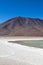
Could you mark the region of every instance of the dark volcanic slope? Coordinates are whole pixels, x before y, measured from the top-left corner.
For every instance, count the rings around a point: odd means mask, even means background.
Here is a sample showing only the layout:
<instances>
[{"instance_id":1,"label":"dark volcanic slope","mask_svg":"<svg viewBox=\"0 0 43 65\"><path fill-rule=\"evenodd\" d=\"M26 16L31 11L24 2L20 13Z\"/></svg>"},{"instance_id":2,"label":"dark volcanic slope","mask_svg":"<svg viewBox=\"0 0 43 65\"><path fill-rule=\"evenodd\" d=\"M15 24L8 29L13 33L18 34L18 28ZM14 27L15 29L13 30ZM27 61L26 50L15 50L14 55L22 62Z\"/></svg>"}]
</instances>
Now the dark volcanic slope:
<instances>
[{"instance_id":1,"label":"dark volcanic slope","mask_svg":"<svg viewBox=\"0 0 43 65\"><path fill-rule=\"evenodd\" d=\"M43 36L43 20L30 18L18 17L14 17L16 18L13 18L5 22L0 25L0 35L4 35L13 36Z\"/></svg>"}]
</instances>

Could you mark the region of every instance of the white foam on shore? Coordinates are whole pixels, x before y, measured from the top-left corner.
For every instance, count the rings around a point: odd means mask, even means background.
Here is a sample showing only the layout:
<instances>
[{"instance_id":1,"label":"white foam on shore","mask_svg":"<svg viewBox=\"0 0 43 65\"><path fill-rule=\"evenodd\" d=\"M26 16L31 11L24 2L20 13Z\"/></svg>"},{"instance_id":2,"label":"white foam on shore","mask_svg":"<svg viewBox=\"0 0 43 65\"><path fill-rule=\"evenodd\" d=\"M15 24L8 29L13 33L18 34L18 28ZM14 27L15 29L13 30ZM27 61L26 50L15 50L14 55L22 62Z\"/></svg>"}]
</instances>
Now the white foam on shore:
<instances>
[{"instance_id":1,"label":"white foam on shore","mask_svg":"<svg viewBox=\"0 0 43 65\"><path fill-rule=\"evenodd\" d=\"M21 65L23 65L22 62L26 63L28 63L24 65L43 65L43 49L31 47L20 45L16 43L12 44L14 43L8 43L8 41L3 39L3 40L4 41L0 40L0 58L5 58L8 60L11 59L11 60L15 60L20 62L20 64ZM19 63L17 64L15 65L19 65ZM6 62L5 60L4 62ZM4 65L3 63L2 65ZM0 60L1 60L2 59L0 59ZM11 62L12 62L13 61L11 61ZM0 61L0 63L1 63L1 62Z\"/></svg>"}]
</instances>

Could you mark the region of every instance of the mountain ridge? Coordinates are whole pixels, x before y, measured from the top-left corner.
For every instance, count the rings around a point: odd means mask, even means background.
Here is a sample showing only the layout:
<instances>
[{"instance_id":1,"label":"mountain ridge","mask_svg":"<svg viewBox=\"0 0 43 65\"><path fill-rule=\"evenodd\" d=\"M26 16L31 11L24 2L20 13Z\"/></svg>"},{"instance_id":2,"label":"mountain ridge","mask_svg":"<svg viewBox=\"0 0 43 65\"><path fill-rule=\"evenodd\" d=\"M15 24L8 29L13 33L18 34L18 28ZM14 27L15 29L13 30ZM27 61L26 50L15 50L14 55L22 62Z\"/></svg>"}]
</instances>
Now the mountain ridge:
<instances>
[{"instance_id":1,"label":"mountain ridge","mask_svg":"<svg viewBox=\"0 0 43 65\"><path fill-rule=\"evenodd\" d=\"M8 20L1 24L0 25L0 36L43 36L43 20L36 18L28 18L22 17L18 16L20 17L16 17Z\"/></svg>"}]
</instances>

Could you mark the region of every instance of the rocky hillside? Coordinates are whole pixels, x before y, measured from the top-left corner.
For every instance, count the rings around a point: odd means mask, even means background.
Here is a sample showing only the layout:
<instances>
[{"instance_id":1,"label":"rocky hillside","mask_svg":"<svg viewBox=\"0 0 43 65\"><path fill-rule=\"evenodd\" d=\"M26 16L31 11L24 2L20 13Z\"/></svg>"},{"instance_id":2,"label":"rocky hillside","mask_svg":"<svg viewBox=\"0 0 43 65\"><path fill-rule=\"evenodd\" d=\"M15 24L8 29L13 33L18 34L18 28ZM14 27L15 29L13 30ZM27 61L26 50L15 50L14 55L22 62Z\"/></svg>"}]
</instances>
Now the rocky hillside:
<instances>
[{"instance_id":1,"label":"rocky hillside","mask_svg":"<svg viewBox=\"0 0 43 65\"><path fill-rule=\"evenodd\" d=\"M16 18L13 18L1 24L0 25L0 36L43 36L43 20L32 18L19 17L14 17Z\"/></svg>"}]
</instances>

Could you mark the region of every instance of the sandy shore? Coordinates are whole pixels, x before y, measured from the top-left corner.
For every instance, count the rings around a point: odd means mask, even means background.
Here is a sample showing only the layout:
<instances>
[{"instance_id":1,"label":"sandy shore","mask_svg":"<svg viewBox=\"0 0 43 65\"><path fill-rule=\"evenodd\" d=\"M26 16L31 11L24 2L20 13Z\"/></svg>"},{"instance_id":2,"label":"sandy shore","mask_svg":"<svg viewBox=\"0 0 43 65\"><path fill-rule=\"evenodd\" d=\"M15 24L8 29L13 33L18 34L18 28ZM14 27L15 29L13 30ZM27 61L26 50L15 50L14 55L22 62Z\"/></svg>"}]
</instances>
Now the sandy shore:
<instances>
[{"instance_id":1,"label":"sandy shore","mask_svg":"<svg viewBox=\"0 0 43 65\"><path fill-rule=\"evenodd\" d=\"M12 37L14 36L10 37L1 37L0 35L0 40L4 40L3 39L8 41L12 40L10 41L14 41L15 39L15 41L24 40L43 40L43 37L34 37L22 36L18 36Z\"/></svg>"},{"instance_id":2,"label":"sandy shore","mask_svg":"<svg viewBox=\"0 0 43 65\"><path fill-rule=\"evenodd\" d=\"M25 46L15 43L16 44L10 43L8 43L8 40L4 40L4 38L2 42L2 39L0 39L0 65L43 65L43 49L36 48Z\"/></svg>"}]
</instances>

